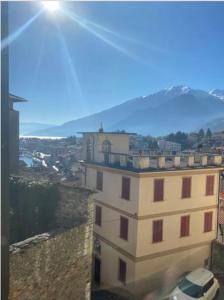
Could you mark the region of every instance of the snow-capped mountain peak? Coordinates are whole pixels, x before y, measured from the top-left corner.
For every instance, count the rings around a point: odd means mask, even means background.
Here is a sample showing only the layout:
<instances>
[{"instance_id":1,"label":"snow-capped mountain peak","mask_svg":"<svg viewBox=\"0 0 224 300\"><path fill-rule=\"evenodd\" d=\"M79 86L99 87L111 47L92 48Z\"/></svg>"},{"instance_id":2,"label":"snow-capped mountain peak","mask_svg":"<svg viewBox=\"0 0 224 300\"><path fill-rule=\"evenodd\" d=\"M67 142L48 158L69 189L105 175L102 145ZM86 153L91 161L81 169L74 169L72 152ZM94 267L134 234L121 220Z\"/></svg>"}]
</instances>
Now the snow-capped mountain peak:
<instances>
[{"instance_id":1,"label":"snow-capped mountain peak","mask_svg":"<svg viewBox=\"0 0 224 300\"><path fill-rule=\"evenodd\" d=\"M176 96L190 92L191 90L188 86L180 85L178 86L172 86L166 89L165 92L166 96L168 94L174 96Z\"/></svg>"},{"instance_id":2,"label":"snow-capped mountain peak","mask_svg":"<svg viewBox=\"0 0 224 300\"><path fill-rule=\"evenodd\" d=\"M219 98L219 99L224 101L224 90L216 89L209 91L209 94L214 96L218 98Z\"/></svg>"}]
</instances>

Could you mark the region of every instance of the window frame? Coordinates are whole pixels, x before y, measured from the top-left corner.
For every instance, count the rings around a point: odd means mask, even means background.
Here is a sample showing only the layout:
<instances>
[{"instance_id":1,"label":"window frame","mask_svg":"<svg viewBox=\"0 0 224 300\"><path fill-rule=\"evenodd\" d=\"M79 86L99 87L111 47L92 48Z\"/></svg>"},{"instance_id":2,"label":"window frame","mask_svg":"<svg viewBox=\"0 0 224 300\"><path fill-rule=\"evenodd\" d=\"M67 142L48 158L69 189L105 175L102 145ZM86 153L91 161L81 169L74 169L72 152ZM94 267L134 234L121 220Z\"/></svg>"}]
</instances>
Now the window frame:
<instances>
[{"instance_id":1,"label":"window frame","mask_svg":"<svg viewBox=\"0 0 224 300\"><path fill-rule=\"evenodd\" d=\"M164 222L163 222L164 220L162 219L158 219L160 220L153 220L152 223L152 242L153 244L162 242L163 240L163 226ZM155 226L156 222L158 225L159 223L161 227L156 229Z\"/></svg>"},{"instance_id":2,"label":"window frame","mask_svg":"<svg viewBox=\"0 0 224 300\"><path fill-rule=\"evenodd\" d=\"M121 283L126 284L127 274L127 263L123 260L120 258L119 257L118 264L118 281L123 282ZM123 270L122 268L122 264L124 268ZM125 273L122 273L123 272Z\"/></svg>"},{"instance_id":3,"label":"window frame","mask_svg":"<svg viewBox=\"0 0 224 300\"><path fill-rule=\"evenodd\" d=\"M131 187L131 178L127 176L122 176L121 193L121 198L125 200L130 201ZM125 182L126 180L126 184ZM127 183L128 181L128 185Z\"/></svg>"},{"instance_id":4,"label":"window frame","mask_svg":"<svg viewBox=\"0 0 224 300\"><path fill-rule=\"evenodd\" d=\"M182 217L181 215L180 222L180 238L182 238L190 236L190 215L183 215ZM183 224L182 220L185 218L186 220L186 217L188 221L187 222L187 226L185 222L185 228L182 228Z\"/></svg>"},{"instance_id":5,"label":"window frame","mask_svg":"<svg viewBox=\"0 0 224 300\"><path fill-rule=\"evenodd\" d=\"M213 211L208 211L210 212L205 212L204 215L204 233L210 232L212 231L213 223ZM209 220L205 219L209 216L211 216L211 219L207 219Z\"/></svg>"},{"instance_id":6,"label":"window frame","mask_svg":"<svg viewBox=\"0 0 224 300\"><path fill-rule=\"evenodd\" d=\"M97 225L101 227L102 227L102 207L98 205L95 205L95 225ZM99 217L98 215L99 212ZM99 224L98 222L99 220Z\"/></svg>"},{"instance_id":7,"label":"window frame","mask_svg":"<svg viewBox=\"0 0 224 300\"><path fill-rule=\"evenodd\" d=\"M123 240L128 241L128 237L129 225L129 219L123 216L120 216L120 235L119 237Z\"/></svg>"},{"instance_id":8,"label":"window frame","mask_svg":"<svg viewBox=\"0 0 224 300\"><path fill-rule=\"evenodd\" d=\"M215 179L215 175L207 175L206 178L206 184L205 195L208 196L213 196L214 194ZM209 184L209 179L212 179L212 184L210 182ZM210 184L211 186L208 185ZM212 189L211 187L212 186Z\"/></svg>"},{"instance_id":9,"label":"window frame","mask_svg":"<svg viewBox=\"0 0 224 300\"><path fill-rule=\"evenodd\" d=\"M182 177L182 188L181 197L182 199L191 198L192 188L192 177L190 176L184 176L186 177ZM190 180L189 183L189 187L188 186L186 190L186 187L184 187L184 181L186 180ZM189 188L189 190L187 189Z\"/></svg>"},{"instance_id":10,"label":"window frame","mask_svg":"<svg viewBox=\"0 0 224 300\"><path fill-rule=\"evenodd\" d=\"M96 189L100 191L103 191L103 173L102 171L98 171L97 169L96 178Z\"/></svg>"},{"instance_id":11,"label":"window frame","mask_svg":"<svg viewBox=\"0 0 224 300\"><path fill-rule=\"evenodd\" d=\"M157 178L155 179L154 180L154 189L153 202L159 202L164 201L164 182L165 182L164 178ZM160 183L159 182L162 182L162 192L159 191L159 193L157 189L160 188L156 185ZM160 193L162 193L162 197L161 198L157 196L161 194Z\"/></svg>"}]
</instances>

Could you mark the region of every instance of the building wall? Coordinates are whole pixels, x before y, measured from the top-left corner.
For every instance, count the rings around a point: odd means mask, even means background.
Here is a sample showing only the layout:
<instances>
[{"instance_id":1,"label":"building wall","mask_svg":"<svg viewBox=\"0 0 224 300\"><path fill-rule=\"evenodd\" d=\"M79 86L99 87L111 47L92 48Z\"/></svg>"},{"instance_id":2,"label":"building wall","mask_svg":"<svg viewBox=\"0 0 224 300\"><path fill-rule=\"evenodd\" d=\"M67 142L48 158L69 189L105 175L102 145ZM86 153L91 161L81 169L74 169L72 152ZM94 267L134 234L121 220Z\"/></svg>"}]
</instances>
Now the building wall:
<instances>
[{"instance_id":1,"label":"building wall","mask_svg":"<svg viewBox=\"0 0 224 300\"><path fill-rule=\"evenodd\" d=\"M13 173L17 173L18 169L19 157L19 112L15 110L11 109L9 111L9 156L10 172Z\"/></svg>"},{"instance_id":2,"label":"building wall","mask_svg":"<svg viewBox=\"0 0 224 300\"><path fill-rule=\"evenodd\" d=\"M75 299L86 300L90 300L92 267L92 246L93 224L93 208L92 193L87 190L64 184L58 184L61 196L56 214L57 224L57 229L53 232L49 234L46 233L33 237L10 246L10 291L9 300L46 300L50 299L61 300L71 300Z\"/></svg>"},{"instance_id":3,"label":"building wall","mask_svg":"<svg viewBox=\"0 0 224 300\"><path fill-rule=\"evenodd\" d=\"M97 204L96 202L96 205L100 206L102 209L102 222L101 226L95 225L94 228L95 233L99 234L99 235L104 237L108 240L114 243L116 246L121 248L130 254L134 256L136 256L136 250L137 242L136 244L137 236L137 220L132 218L129 218L125 215L123 215L119 212L113 210L105 206ZM120 238L120 216L125 216L128 220L128 239L127 241Z\"/></svg>"},{"instance_id":4,"label":"building wall","mask_svg":"<svg viewBox=\"0 0 224 300\"><path fill-rule=\"evenodd\" d=\"M146 258L139 261L136 261L132 258L126 256L114 247L112 247L102 240L100 241L101 247L101 254L97 255L101 262L101 288L113 288L119 293L120 289L125 290L127 294L134 296L134 299L142 299L142 297L154 290L158 289L163 290L169 289L177 278L183 273L194 269L198 267L203 267L206 265L211 253L211 243L200 246L183 250L153 258ZM127 276L125 284L118 280L119 264L119 258L126 262L127 272Z\"/></svg>"},{"instance_id":5,"label":"building wall","mask_svg":"<svg viewBox=\"0 0 224 300\"><path fill-rule=\"evenodd\" d=\"M134 293L141 294L148 289L158 286L165 273L175 276L203 265L210 255L211 243L216 237L217 225L217 214L219 179L219 170L203 169L166 172L136 173L90 165L87 165L86 181L88 188L96 188L96 174L97 170L103 171L103 190L94 195L95 204L102 207L102 226L94 225L94 231L102 244L101 258L102 262L102 285L122 287ZM151 222L163 219L163 242L152 243L153 227ZM164 201L154 202L154 178L164 178ZM127 176L131 178L130 202L120 198L121 192L122 176ZM127 286L118 281L118 263L119 257L127 262ZM119 238L120 226L120 216L125 216L129 221L128 242ZM181 216L190 215L190 235L186 237L180 237L180 228ZM191 197L182 199L182 178L191 176ZM206 179L207 175L215 175L214 190L214 195L206 197ZM212 231L204 233L204 212L213 212Z\"/></svg>"},{"instance_id":6,"label":"building wall","mask_svg":"<svg viewBox=\"0 0 224 300\"><path fill-rule=\"evenodd\" d=\"M92 225L84 225L56 235L45 240L32 244L25 241L26 245L19 250L10 253L10 289L9 300L45 300L49 299L62 300L60 299L69 300L78 299L82 300L90 299L90 288L92 257L92 249L91 245L92 241Z\"/></svg>"},{"instance_id":7,"label":"building wall","mask_svg":"<svg viewBox=\"0 0 224 300\"><path fill-rule=\"evenodd\" d=\"M183 247L198 245L202 243L209 243L216 238L217 211L215 207L212 209L207 209L194 212L188 212L180 214L176 214L168 216L164 216L142 220L138 220L137 239L137 257L140 257L155 254L163 254L163 252L168 251L172 249L175 250L179 249ZM163 219L163 242L152 243L152 236L153 230L152 225L154 220L160 220ZM190 215L190 232L189 236L185 237L180 237L180 227L181 217L186 215ZM212 231L204 233L204 213L212 210L213 214L213 218Z\"/></svg>"},{"instance_id":8,"label":"building wall","mask_svg":"<svg viewBox=\"0 0 224 300\"><path fill-rule=\"evenodd\" d=\"M166 212L180 211L185 209L202 208L213 206L218 204L219 171L204 169L206 170L191 170L171 172L155 172L141 178L140 182L139 195L139 204L138 213L140 216L156 214L160 214ZM154 182L155 178L160 178L164 179L164 201L157 202L153 202L154 198ZM191 177L191 197L189 198L182 199L182 177ZM214 192L214 196L205 196L206 188L206 175L215 175Z\"/></svg>"},{"instance_id":9,"label":"building wall","mask_svg":"<svg viewBox=\"0 0 224 300\"><path fill-rule=\"evenodd\" d=\"M203 267L207 266L207 261L211 254L211 244L209 244L193 248L187 248L183 251L177 251L173 253L157 257L150 259L143 260L135 264L135 275L137 279L136 282L134 293L142 296L152 291L157 289L162 290L170 290L174 283L176 279L184 273L196 269L194 268Z\"/></svg>"},{"instance_id":10,"label":"building wall","mask_svg":"<svg viewBox=\"0 0 224 300\"><path fill-rule=\"evenodd\" d=\"M96 178L97 170L103 171L103 191L99 191L94 195L94 199L95 199L106 204L127 212L133 214L137 214L138 207L139 189L139 178L131 176L130 200L126 200L121 198L122 181L122 176L130 176L131 172L127 173L128 172L121 173L106 171L106 169L98 167L99 168L91 167L87 167L86 172L86 186L91 189L96 189Z\"/></svg>"},{"instance_id":11,"label":"building wall","mask_svg":"<svg viewBox=\"0 0 224 300\"><path fill-rule=\"evenodd\" d=\"M111 142L111 152L128 154L129 150L129 135L127 134L118 134L98 133L85 133L83 139L83 159L86 160L86 158L88 139L91 143L92 147L92 160L93 160L97 162L102 162L103 160L103 155L104 154L100 153L102 150L102 145L103 141L108 140Z\"/></svg>"}]
</instances>

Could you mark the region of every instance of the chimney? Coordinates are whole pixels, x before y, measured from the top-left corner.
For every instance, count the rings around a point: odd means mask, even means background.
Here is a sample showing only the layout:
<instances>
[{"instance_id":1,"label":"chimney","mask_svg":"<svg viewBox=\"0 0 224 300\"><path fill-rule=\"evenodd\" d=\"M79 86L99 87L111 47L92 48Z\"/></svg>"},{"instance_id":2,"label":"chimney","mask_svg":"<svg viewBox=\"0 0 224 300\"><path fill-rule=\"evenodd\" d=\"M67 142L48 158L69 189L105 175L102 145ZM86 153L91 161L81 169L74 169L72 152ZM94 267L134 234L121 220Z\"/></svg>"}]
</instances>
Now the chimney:
<instances>
[{"instance_id":1,"label":"chimney","mask_svg":"<svg viewBox=\"0 0 224 300\"><path fill-rule=\"evenodd\" d=\"M173 166L176 167L180 167L180 156L174 156L173 161Z\"/></svg>"},{"instance_id":2,"label":"chimney","mask_svg":"<svg viewBox=\"0 0 224 300\"><path fill-rule=\"evenodd\" d=\"M202 166L206 166L208 163L208 156L207 155L203 155L201 158L201 164Z\"/></svg>"},{"instance_id":3,"label":"chimney","mask_svg":"<svg viewBox=\"0 0 224 300\"><path fill-rule=\"evenodd\" d=\"M165 168L165 157L163 156L161 156L157 158L157 160L158 168L163 169L161 168Z\"/></svg>"},{"instance_id":4,"label":"chimney","mask_svg":"<svg viewBox=\"0 0 224 300\"><path fill-rule=\"evenodd\" d=\"M137 169L145 169L149 167L150 163L149 157L145 156L133 156L133 167Z\"/></svg>"},{"instance_id":5,"label":"chimney","mask_svg":"<svg viewBox=\"0 0 224 300\"><path fill-rule=\"evenodd\" d=\"M192 155L188 157L188 160L187 165L190 167L194 166L194 155L193 157Z\"/></svg>"},{"instance_id":6,"label":"chimney","mask_svg":"<svg viewBox=\"0 0 224 300\"><path fill-rule=\"evenodd\" d=\"M213 160L213 164L217 166L221 165L222 163L222 156L220 155L214 155Z\"/></svg>"}]
</instances>

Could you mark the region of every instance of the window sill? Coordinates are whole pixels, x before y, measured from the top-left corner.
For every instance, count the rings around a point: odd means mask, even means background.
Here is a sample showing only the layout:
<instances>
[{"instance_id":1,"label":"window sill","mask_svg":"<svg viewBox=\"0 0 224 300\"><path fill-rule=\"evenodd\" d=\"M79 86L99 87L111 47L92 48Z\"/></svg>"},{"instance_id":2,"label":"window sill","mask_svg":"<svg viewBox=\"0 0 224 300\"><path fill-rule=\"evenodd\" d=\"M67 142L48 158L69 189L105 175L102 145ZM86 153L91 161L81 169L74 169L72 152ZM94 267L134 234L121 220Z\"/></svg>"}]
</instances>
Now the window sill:
<instances>
[{"instance_id":1,"label":"window sill","mask_svg":"<svg viewBox=\"0 0 224 300\"><path fill-rule=\"evenodd\" d=\"M159 241L152 241L152 244L157 244L165 241L163 240Z\"/></svg>"}]
</instances>

